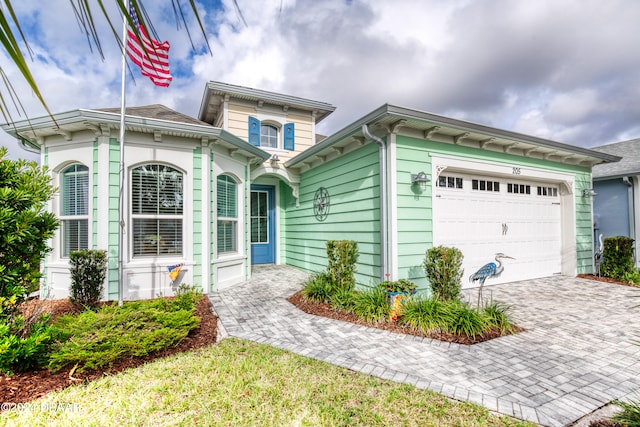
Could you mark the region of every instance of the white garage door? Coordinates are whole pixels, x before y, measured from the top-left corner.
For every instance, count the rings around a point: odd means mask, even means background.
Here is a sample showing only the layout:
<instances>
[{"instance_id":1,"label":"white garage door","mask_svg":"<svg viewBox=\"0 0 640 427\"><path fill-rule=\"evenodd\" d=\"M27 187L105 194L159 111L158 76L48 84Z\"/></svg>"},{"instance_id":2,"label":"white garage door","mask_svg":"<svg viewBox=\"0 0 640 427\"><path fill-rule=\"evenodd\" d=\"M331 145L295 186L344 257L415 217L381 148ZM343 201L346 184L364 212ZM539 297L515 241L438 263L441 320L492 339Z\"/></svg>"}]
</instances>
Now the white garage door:
<instances>
[{"instance_id":1,"label":"white garage door","mask_svg":"<svg viewBox=\"0 0 640 427\"><path fill-rule=\"evenodd\" d=\"M561 207L558 184L462 174L445 171L436 182L433 207L434 225L434 245L454 246L461 250L464 256L464 268L463 287L470 287L469 276L485 264L494 260L495 254L501 252L514 258L503 260L504 271L500 277L486 280L486 285L549 276L561 273Z\"/></svg>"}]
</instances>

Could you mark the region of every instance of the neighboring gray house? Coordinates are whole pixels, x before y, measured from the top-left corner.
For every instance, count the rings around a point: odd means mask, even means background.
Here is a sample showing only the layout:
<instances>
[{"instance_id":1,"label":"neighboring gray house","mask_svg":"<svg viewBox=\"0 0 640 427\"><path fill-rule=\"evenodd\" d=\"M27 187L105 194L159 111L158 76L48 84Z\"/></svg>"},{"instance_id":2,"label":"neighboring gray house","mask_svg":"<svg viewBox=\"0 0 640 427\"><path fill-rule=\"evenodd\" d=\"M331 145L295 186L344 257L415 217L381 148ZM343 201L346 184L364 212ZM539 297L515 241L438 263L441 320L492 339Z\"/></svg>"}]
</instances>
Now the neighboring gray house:
<instances>
[{"instance_id":1,"label":"neighboring gray house","mask_svg":"<svg viewBox=\"0 0 640 427\"><path fill-rule=\"evenodd\" d=\"M619 162L594 164L592 176L595 195L593 199L594 213L594 233L595 237L602 233L604 237L625 236L635 239L635 249L637 255L637 243L640 238L640 192L640 139L634 139L592 148L596 151L622 157ZM636 266L640 265L636 254Z\"/></svg>"}]
</instances>

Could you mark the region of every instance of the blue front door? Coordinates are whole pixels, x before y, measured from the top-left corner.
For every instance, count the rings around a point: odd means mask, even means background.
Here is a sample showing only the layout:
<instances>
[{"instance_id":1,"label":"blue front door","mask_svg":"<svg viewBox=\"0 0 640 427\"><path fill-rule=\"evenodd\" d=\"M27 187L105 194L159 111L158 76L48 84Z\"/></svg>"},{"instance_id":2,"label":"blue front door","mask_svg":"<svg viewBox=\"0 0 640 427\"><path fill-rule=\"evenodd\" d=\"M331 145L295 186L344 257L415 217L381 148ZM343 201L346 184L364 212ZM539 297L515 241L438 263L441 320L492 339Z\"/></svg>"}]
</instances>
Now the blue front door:
<instances>
[{"instance_id":1,"label":"blue front door","mask_svg":"<svg viewBox=\"0 0 640 427\"><path fill-rule=\"evenodd\" d=\"M251 185L250 213L251 217L251 264L262 264L275 263L275 238L276 234L275 225L275 191L274 186L258 185Z\"/></svg>"}]
</instances>

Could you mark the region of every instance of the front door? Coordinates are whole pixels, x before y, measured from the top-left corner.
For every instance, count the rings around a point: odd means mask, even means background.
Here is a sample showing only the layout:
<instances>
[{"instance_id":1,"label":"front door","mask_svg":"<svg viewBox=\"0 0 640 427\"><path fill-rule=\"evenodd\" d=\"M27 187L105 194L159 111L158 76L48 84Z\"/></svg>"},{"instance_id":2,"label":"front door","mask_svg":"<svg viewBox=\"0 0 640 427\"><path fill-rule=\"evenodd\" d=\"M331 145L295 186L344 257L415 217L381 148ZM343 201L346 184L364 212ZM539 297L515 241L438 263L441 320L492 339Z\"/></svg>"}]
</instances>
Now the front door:
<instances>
[{"instance_id":1,"label":"front door","mask_svg":"<svg viewBox=\"0 0 640 427\"><path fill-rule=\"evenodd\" d=\"M275 225L275 193L274 186L258 185L251 185L251 192L250 210L251 214L251 264L262 264L275 263L275 238L276 234Z\"/></svg>"}]
</instances>

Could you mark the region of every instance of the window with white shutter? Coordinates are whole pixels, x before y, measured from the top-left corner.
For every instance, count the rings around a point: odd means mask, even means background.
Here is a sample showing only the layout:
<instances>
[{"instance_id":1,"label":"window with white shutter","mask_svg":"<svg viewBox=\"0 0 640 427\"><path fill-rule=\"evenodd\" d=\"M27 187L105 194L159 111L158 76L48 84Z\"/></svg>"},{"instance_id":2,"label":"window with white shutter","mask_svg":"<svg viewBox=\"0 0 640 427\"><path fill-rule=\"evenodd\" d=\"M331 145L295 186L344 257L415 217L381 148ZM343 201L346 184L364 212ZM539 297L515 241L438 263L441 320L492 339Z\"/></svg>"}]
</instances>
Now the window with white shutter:
<instances>
[{"instance_id":1,"label":"window with white shutter","mask_svg":"<svg viewBox=\"0 0 640 427\"><path fill-rule=\"evenodd\" d=\"M89 175L87 166L75 164L64 169L61 173L61 202L59 218L61 223L62 251L62 256L67 258L72 251L88 249L88 212L89 190Z\"/></svg>"},{"instance_id":2,"label":"window with white shutter","mask_svg":"<svg viewBox=\"0 0 640 427\"><path fill-rule=\"evenodd\" d=\"M166 165L158 164L144 164L132 170L131 181L131 201L133 257L170 256L182 256L183 250L183 174L178 170Z\"/></svg>"},{"instance_id":3,"label":"window with white shutter","mask_svg":"<svg viewBox=\"0 0 640 427\"><path fill-rule=\"evenodd\" d=\"M238 225L237 192L237 182L230 176L222 174L217 177L217 254L237 252L237 231Z\"/></svg>"}]
</instances>

